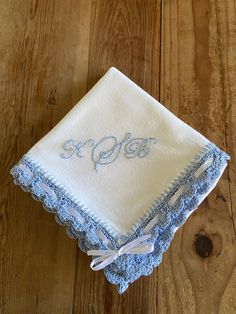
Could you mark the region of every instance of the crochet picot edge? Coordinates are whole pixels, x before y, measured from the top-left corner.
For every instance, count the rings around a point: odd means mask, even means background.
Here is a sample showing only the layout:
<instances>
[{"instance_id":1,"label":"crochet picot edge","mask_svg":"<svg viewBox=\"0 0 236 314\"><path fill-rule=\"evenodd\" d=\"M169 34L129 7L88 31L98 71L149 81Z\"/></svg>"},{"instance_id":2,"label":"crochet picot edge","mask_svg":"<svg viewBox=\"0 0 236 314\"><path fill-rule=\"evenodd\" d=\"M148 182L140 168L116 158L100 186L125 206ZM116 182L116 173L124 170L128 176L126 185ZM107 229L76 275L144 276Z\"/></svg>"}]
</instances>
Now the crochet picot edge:
<instances>
[{"instance_id":1,"label":"crochet picot edge","mask_svg":"<svg viewBox=\"0 0 236 314\"><path fill-rule=\"evenodd\" d=\"M136 280L141 276L146 276L151 274L154 267L157 267L161 262L163 257L163 253L167 250L177 228L183 225L190 213L198 207L201 196L209 191L221 174L221 169L226 165L229 155L217 148L214 144L209 142L203 149L170 185L168 189L159 197L147 211L145 215L138 220L128 234L119 236L110 226L99 218L64 187L58 182L35 161L30 156L26 155L11 169L11 173L14 178L15 184L20 185L23 190L31 193L33 198L43 203L45 209L49 212L55 214L55 218L58 223L66 226L67 234L72 238L77 239L80 249L85 252L92 249L106 249L113 248L118 249L123 245L144 234L147 227L154 218L158 215L156 222L150 229L148 233L152 235L151 240L154 245L154 252L144 255L124 255L120 256L111 264L104 268L104 273L108 281L116 285L119 293L123 293L128 287L128 285ZM209 160L211 161L205 170L203 165ZM175 196L183 185L182 193L176 197ZM199 173L200 168L203 167L203 171ZM172 203L173 197L175 197L175 201Z\"/></svg>"}]
</instances>

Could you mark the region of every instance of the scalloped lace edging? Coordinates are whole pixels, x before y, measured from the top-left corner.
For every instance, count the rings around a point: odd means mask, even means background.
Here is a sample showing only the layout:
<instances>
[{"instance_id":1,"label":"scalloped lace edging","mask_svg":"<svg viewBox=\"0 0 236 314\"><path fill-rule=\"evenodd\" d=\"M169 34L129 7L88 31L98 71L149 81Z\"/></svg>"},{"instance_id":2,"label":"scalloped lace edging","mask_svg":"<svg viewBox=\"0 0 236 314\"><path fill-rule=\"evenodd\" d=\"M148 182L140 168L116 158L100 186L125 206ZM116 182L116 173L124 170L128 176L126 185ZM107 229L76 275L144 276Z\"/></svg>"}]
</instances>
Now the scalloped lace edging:
<instances>
[{"instance_id":1,"label":"scalloped lace edging","mask_svg":"<svg viewBox=\"0 0 236 314\"><path fill-rule=\"evenodd\" d=\"M138 227L129 237L126 242L130 241L138 236L144 234L145 227L158 215L158 219L150 231L155 248L152 253L145 255L126 255L120 256L111 264L104 269L104 273L108 281L116 285L119 293L123 293L128 287L128 285L143 275L147 276L152 273L154 267L158 266L162 260L163 254L168 248L177 228L184 224L190 212L198 206L201 195L207 193L220 175L220 169L227 163L228 155L220 150L212 143L210 148L198 158L196 162L188 169L187 173L176 181L171 190L159 203L155 203L148 213L149 214ZM48 175L37 165L25 156L11 171L15 183L21 186L23 190L31 193L33 198L39 201L43 202L44 207L47 211L55 214L55 218L58 223L66 226L68 235L78 240L78 244L81 250L85 252L95 247L101 249L106 249L109 242L112 247L118 247L115 239L104 227L83 211L84 206L74 202L72 196L66 193L62 186L58 186L53 179ZM211 165L195 178L194 174L205 161L212 157ZM178 190L184 184L186 188L173 204L170 201Z\"/></svg>"}]
</instances>

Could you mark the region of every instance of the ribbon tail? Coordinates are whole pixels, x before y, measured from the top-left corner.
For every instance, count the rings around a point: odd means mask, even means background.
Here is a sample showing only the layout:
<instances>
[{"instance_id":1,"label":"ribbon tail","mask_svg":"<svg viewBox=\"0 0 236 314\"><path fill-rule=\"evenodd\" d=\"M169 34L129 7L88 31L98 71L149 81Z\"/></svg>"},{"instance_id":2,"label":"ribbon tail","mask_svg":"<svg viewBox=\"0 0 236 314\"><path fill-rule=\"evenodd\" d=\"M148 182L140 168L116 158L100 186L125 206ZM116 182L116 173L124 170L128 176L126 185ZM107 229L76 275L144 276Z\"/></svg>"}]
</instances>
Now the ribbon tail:
<instances>
[{"instance_id":1,"label":"ribbon tail","mask_svg":"<svg viewBox=\"0 0 236 314\"><path fill-rule=\"evenodd\" d=\"M113 252L112 254L106 255L101 256L96 258L91 262L90 266L93 271L98 271L104 268L110 264L118 257L117 253Z\"/></svg>"},{"instance_id":2,"label":"ribbon tail","mask_svg":"<svg viewBox=\"0 0 236 314\"><path fill-rule=\"evenodd\" d=\"M127 251L131 251L133 248L138 246L143 242L149 239L150 237L151 239L151 235L150 234L146 234L148 235L145 235L135 239L123 246L123 250L127 252Z\"/></svg>"},{"instance_id":3,"label":"ribbon tail","mask_svg":"<svg viewBox=\"0 0 236 314\"><path fill-rule=\"evenodd\" d=\"M88 252L87 250L87 255L90 256L90 255L97 256L102 256L106 255L107 256L114 253L114 250L89 250Z\"/></svg>"},{"instance_id":4,"label":"ribbon tail","mask_svg":"<svg viewBox=\"0 0 236 314\"><path fill-rule=\"evenodd\" d=\"M139 245L131 249L126 253L128 254L146 254L150 253L154 251L154 244L152 243L145 244L143 243L144 244L139 244Z\"/></svg>"},{"instance_id":5,"label":"ribbon tail","mask_svg":"<svg viewBox=\"0 0 236 314\"><path fill-rule=\"evenodd\" d=\"M110 264L114 261L120 256L124 254L146 254L150 253L154 251L154 244L150 242L146 243L142 243L145 241L151 238L151 234L147 234L147 235L142 236L128 243L117 250L90 250L87 252L87 256L88 255L98 256L94 259L93 259L90 265L91 269L95 271L98 271L104 268Z\"/></svg>"}]
</instances>

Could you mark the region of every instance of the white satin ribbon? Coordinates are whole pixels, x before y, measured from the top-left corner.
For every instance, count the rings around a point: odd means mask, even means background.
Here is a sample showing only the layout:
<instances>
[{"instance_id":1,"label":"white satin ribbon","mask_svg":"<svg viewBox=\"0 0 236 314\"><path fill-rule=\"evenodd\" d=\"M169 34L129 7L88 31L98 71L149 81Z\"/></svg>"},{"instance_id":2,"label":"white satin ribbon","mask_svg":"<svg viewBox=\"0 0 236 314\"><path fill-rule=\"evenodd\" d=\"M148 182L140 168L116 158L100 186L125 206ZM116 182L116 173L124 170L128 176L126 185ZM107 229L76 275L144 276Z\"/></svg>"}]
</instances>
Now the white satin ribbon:
<instances>
[{"instance_id":1,"label":"white satin ribbon","mask_svg":"<svg viewBox=\"0 0 236 314\"><path fill-rule=\"evenodd\" d=\"M120 249L112 250L91 250L87 251L87 255L98 256L99 256L92 261L90 265L91 269L95 271L101 270L114 261L120 256L126 254L145 254L153 252L154 248L154 247L153 243L142 243L144 242L150 238L151 238L151 234L148 234L137 238L121 247Z\"/></svg>"}]
</instances>

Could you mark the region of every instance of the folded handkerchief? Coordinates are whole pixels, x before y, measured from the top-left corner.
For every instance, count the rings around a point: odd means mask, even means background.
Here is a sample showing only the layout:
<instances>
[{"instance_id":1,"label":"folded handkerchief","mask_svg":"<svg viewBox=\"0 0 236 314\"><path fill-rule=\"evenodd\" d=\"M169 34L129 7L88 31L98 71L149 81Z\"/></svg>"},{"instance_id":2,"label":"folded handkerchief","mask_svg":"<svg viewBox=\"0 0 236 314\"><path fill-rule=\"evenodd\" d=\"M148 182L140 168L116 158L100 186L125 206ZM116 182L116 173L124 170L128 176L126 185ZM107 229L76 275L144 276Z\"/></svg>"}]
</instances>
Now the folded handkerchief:
<instances>
[{"instance_id":1,"label":"folded handkerchief","mask_svg":"<svg viewBox=\"0 0 236 314\"><path fill-rule=\"evenodd\" d=\"M41 200L48 211L54 213L57 222L67 226L68 235L78 240L79 248L93 258L90 266L93 271L103 270L108 281L116 285L119 293L123 293L131 283L143 275L149 275L161 262L163 254L168 247L175 232L215 186L227 164L228 155L192 128L179 119L157 101L119 71L113 66L67 115L44 137L29 150L11 171L16 184L20 185L25 191L29 191L36 200Z\"/></svg>"}]
</instances>

